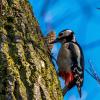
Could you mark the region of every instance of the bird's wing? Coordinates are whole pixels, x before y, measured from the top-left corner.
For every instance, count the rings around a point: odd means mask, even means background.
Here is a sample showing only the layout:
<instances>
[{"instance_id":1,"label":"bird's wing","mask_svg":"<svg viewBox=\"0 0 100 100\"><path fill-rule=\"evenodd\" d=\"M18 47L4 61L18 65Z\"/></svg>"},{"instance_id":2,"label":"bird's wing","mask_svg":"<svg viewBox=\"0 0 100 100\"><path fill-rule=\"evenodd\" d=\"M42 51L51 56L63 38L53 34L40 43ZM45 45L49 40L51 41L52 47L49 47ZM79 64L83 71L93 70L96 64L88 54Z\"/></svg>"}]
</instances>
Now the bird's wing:
<instances>
[{"instance_id":1,"label":"bird's wing","mask_svg":"<svg viewBox=\"0 0 100 100\"><path fill-rule=\"evenodd\" d=\"M78 45L80 44L75 43L71 42L73 43L69 43L69 48L71 52L71 56L72 54L71 58L73 63L72 67L72 71L74 75L76 85L77 85L80 96L81 96L81 87L83 83L84 73L84 59L82 51L80 46Z\"/></svg>"},{"instance_id":2,"label":"bird's wing","mask_svg":"<svg viewBox=\"0 0 100 100\"><path fill-rule=\"evenodd\" d=\"M73 62L73 66L71 67L75 67L75 65L80 72L82 70L83 72L84 66L84 59L81 47L80 48L79 44L72 42L70 42L69 45L68 49L70 49L72 62ZM80 74L80 73L79 72L79 74Z\"/></svg>"}]
</instances>

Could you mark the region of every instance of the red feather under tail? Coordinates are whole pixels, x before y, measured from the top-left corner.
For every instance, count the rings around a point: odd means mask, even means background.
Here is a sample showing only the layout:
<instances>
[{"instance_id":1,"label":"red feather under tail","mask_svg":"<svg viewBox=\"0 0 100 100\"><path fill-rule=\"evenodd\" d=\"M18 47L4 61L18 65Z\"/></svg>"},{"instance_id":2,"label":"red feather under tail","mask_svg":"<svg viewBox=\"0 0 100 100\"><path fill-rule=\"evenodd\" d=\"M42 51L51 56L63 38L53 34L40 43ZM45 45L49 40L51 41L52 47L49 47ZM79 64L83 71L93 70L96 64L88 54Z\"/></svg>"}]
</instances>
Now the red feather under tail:
<instances>
[{"instance_id":1,"label":"red feather under tail","mask_svg":"<svg viewBox=\"0 0 100 100\"><path fill-rule=\"evenodd\" d=\"M68 84L74 80L74 77L72 72L70 72L60 71L59 73L59 77L60 75L65 81L65 83L68 87Z\"/></svg>"}]
</instances>

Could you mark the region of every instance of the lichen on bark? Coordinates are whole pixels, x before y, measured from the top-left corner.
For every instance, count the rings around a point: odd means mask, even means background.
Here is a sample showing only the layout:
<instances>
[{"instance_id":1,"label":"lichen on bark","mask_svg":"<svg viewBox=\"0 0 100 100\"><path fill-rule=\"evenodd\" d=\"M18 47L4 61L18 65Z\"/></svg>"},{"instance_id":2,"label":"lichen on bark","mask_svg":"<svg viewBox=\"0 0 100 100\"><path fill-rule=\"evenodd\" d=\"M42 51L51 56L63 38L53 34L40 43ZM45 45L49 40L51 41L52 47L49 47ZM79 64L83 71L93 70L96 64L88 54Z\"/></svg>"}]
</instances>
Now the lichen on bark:
<instances>
[{"instance_id":1,"label":"lichen on bark","mask_svg":"<svg viewBox=\"0 0 100 100\"><path fill-rule=\"evenodd\" d=\"M32 8L27 0L2 0L2 15L0 15L0 100L63 100L62 93L60 85L56 72L48 54L46 45L44 45L44 41L41 30L35 17L32 11Z\"/></svg>"}]
</instances>

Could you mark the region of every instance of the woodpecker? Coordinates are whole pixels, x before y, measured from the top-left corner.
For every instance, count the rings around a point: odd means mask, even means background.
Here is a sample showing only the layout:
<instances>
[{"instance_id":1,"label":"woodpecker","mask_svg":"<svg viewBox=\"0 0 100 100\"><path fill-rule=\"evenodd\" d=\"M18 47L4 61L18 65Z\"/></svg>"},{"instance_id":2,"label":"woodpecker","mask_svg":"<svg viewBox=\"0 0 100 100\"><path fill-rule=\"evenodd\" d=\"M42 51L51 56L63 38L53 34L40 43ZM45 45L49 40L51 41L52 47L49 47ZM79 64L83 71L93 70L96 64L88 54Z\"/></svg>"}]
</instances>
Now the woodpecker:
<instances>
[{"instance_id":1,"label":"woodpecker","mask_svg":"<svg viewBox=\"0 0 100 100\"><path fill-rule=\"evenodd\" d=\"M59 71L58 75L64 79L65 81L65 88L63 90L63 94L64 96L66 92L75 86L77 86L80 97L81 97L81 88L83 84L84 74L84 58L82 50L80 46L77 42L75 38L74 33L72 30L64 30L60 32L58 36L58 38L57 38L53 41L50 43L53 44L59 42L61 43L61 47L59 51L57 59L57 63Z\"/></svg>"}]
</instances>

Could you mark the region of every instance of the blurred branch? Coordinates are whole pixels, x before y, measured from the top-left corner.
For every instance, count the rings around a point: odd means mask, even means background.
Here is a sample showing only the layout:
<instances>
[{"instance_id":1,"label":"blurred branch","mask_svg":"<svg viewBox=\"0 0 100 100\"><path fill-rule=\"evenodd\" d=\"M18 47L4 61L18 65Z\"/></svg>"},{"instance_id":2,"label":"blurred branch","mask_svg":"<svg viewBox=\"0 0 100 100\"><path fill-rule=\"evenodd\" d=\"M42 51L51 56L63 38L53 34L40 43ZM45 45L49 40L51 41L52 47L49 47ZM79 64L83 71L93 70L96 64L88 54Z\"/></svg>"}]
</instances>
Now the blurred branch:
<instances>
[{"instance_id":1,"label":"blurred branch","mask_svg":"<svg viewBox=\"0 0 100 100\"><path fill-rule=\"evenodd\" d=\"M92 63L91 62L90 60L89 63L90 65L89 70L85 69L86 72L93 78L100 84L100 76L98 76L98 75L94 69L94 67Z\"/></svg>"},{"instance_id":2,"label":"blurred branch","mask_svg":"<svg viewBox=\"0 0 100 100\"><path fill-rule=\"evenodd\" d=\"M100 40L95 40L97 41L94 41L88 44L84 45L83 44L83 48L87 50L88 49L90 49L95 48L100 46Z\"/></svg>"},{"instance_id":3,"label":"blurred branch","mask_svg":"<svg viewBox=\"0 0 100 100\"><path fill-rule=\"evenodd\" d=\"M40 16L44 16L46 11L48 10L49 0L46 0L43 5L41 9L41 11Z\"/></svg>"},{"instance_id":4,"label":"blurred branch","mask_svg":"<svg viewBox=\"0 0 100 100\"><path fill-rule=\"evenodd\" d=\"M100 10L100 8L95 8L99 10Z\"/></svg>"},{"instance_id":5,"label":"blurred branch","mask_svg":"<svg viewBox=\"0 0 100 100\"><path fill-rule=\"evenodd\" d=\"M46 13L50 5L52 4L53 7L56 3L58 1L56 0L45 0L45 1L41 9L41 10L40 16L45 16Z\"/></svg>"},{"instance_id":6,"label":"blurred branch","mask_svg":"<svg viewBox=\"0 0 100 100\"><path fill-rule=\"evenodd\" d=\"M56 20L52 23L50 24L54 27L52 28L56 28L56 29L60 27L58 26L62 26L66 21L67 25L74 21L75 20L81 15L77 13L79 10L79 9L76 10L68 13L69 9L66 9L66 11L63 11L65 12L61 15L65 15L56 19L58 20ZM73 15L74 15L74 16L73 17Z\"/></svg>"}]
</instances>

